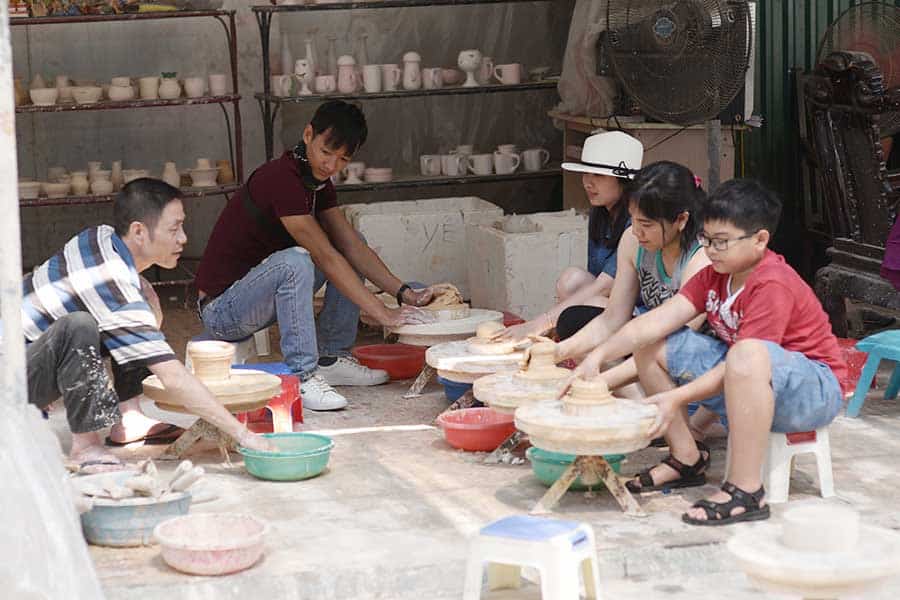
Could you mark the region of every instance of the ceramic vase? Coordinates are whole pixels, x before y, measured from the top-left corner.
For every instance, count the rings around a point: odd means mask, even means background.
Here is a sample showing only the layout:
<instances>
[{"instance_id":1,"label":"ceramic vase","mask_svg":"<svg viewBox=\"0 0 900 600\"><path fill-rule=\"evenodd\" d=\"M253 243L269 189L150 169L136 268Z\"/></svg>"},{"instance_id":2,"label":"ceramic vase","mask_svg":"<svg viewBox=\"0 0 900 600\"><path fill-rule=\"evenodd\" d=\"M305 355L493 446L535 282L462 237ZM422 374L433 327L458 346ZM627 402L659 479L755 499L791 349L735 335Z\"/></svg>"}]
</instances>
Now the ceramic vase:
<instances>
[{"instance_id":1,"label":"ceramic vase","mask_svg":"<svg viewBox=\"0 0 900 600\"><path fill-rule=\"evenodd\" d=\"M90 189L90 183L86 172L82 171L76 171L71 173L71 179L72 193L77 196L82 196L87 194Z\"/></svg>"},{"instance_id":2,"label":"ceramic vase","mask_svg":"<svg viewBox=\"0 0 900 600\"><path fill-rule=\"evenodd\" d=\"M225 184L233 183L235 180L233 169L229 160L218 160L216 164L219 170L218 183Z\"/></svg>"},{"instance_id":3,"label":"ceramic vase","mask_svg":"<svg viewBox=\"0 0 900 600\"><path fill-rule=\"evenodd\" d=\"M176 188L180 187L180 175L174 162L166 162L162 174L162 180Z\"/></svg>"},{"instance_id":4,"label":"ceramic vase","mask_svg":"<svg viewBox=\"0 0 900 600\"><path fill-rule=\"evenodd\" d=\"M176 78L174 73L172 74L164 74L161 80L158 90L159 97L162 99L176 99L180 97L181 93L181 88Z\"/></svg>"}]
</instances>

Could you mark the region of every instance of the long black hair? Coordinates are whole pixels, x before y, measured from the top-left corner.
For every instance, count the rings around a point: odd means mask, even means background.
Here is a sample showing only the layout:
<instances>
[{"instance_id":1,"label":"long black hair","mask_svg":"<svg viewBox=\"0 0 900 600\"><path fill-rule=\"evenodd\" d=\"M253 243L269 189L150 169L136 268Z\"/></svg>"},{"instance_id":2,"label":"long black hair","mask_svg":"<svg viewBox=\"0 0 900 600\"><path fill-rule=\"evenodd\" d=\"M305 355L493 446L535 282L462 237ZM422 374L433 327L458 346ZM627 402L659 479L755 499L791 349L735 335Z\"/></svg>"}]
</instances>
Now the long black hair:
<instances>
[{"instance_id":1,"label":"long black hair","mask_svg":"<svg viewBox=\"0 0 900 600\"><path fill-rule=\"evenodd\" d=\"M589 236L592 241L608 248L617 248L621 237L629 223L629 214L627 208L622 200L627 198L630 184L630 180L617 178L624 191L615 207L615 217L613 218L608 209L602 206L592 206L589 218ZM609 238L605 237L608 230Z\"/></svg>"},{"instance_id":2,"label":"long black hair","mask_svg":"<svg viewBox=\"0 0 900 600\"><path fill-rule=\"evenodd\" d=\"M689 217L684 229L681 233L680 244L683 252L688 252L695 242L701 226L700 213L706 202L706 195L691 170L684 166L670 161L659 161L646 166L641 169L632 183L629 195L629 201L635 204L646 217L661 223L666 222L673 223L681 213L687 212Z\"/></svg>"}]
</instances>

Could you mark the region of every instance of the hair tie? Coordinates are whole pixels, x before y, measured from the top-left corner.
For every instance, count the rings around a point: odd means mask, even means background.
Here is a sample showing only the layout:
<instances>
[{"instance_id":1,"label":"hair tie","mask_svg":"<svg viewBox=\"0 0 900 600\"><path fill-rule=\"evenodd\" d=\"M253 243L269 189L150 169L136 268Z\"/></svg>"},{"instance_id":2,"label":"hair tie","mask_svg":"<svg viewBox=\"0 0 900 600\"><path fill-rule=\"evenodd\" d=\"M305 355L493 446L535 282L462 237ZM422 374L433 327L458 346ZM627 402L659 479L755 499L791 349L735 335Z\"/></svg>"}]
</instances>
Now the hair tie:
<instances>
[{"instance_id":1,"label":"hair tie","mask_svg":"<svg viewBox=\"0 0 900 600\"><path fill-rule=\"evenodd\" d=\"M699 176L695 175L693 176L694 180L695 186L698 189L702 187L702 180Z\"/></svg>"}]
</instances>

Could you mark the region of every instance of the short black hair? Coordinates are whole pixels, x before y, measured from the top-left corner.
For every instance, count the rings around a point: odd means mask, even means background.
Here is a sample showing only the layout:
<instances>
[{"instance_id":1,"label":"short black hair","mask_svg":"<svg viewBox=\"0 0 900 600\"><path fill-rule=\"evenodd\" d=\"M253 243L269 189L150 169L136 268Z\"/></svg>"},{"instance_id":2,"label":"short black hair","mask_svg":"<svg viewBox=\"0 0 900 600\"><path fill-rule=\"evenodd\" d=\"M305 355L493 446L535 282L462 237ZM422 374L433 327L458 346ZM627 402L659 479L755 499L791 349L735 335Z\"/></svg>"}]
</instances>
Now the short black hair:
<instances>
[{"instance_id":1,"label":"short black hair","mask_svg":"<svg viewBox=\"0 0 900 600\"><path fill-rule=\"evenodd\" d=\"M335 149L346 148L352 156L366 141L368 133L366 120L362 111L358 106L339 100L332 100L319 105L310 123L315 135L326 134L325 144L330 148Z\"/></svg>"},{"instance_id":2,"label":"short black hair","mask_svg":"<svg viewBox=\"0 0 900 600\"><path fill-rule=\"evenodd\" d=\"M692 171L683 165L669 161L658 161L643 167L638 173L630 186L629 201L636 204L639 209L647 218L662 222L674 223L681 213L688 212L688 220L681 234L680 243L683 252L688 252L696 242L696 238L701 226L699 214L706 201L706 193L699 185Z\"/></svg>"},{"instance_id":3,"label":"short black hair","mask_svg":"<svg viewBox=\"0 0 900 600\"><path fill-rule=\"evenodd\" d=\"M729 223L749 234L764 229L774 235L781 216L782 203L778 196L758 181L753 179L732 179L720 185L710 197L703 213L703 221L720 221Z\"/></svg>"},{"instance_id":4,"label":"short black hair","mask_svg":"<svg viewBox=\"0 0 900 600\"><path fill-rule=\"evenodd\" d=\"M123 238L127 233L132 222L141 222L152 232L155 228L165 207L174 200L180 198L180 191L176 188L161 180L150 178L138 178L126 184L116 196L113 205L113 223L116 234Z\"/></svg>"}]
</instances>

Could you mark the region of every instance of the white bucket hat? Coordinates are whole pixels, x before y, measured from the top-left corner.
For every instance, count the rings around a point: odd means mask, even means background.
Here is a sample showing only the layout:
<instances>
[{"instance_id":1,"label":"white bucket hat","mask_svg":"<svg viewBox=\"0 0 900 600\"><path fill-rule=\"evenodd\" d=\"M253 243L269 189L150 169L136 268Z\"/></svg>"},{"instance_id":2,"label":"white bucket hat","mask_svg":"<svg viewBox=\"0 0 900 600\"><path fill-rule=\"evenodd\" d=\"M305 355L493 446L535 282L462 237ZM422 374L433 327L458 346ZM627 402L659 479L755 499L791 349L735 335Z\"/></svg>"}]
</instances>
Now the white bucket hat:
<instances>
[{"instance_id":1,"label":"white bucket hat","mask_svg":"<svg viewBox=\"0 0 900 600\"><path fill-rule=\"evenodd\" d=\"M633 137L621 131L611 131L589 136L584 143L581 156L581 162L566 162L562 164L562 168L568 171L611 176L632 179L641 168L644 149L640 141Z\"/></svg>"}]
</instances>

